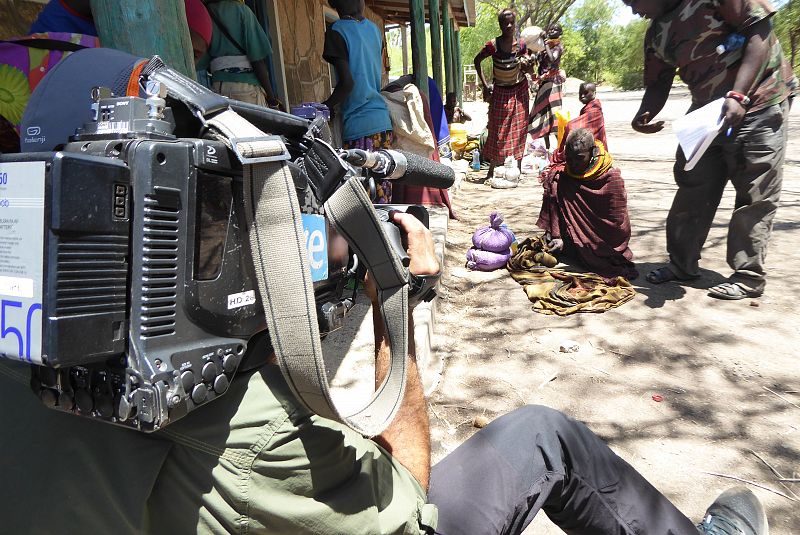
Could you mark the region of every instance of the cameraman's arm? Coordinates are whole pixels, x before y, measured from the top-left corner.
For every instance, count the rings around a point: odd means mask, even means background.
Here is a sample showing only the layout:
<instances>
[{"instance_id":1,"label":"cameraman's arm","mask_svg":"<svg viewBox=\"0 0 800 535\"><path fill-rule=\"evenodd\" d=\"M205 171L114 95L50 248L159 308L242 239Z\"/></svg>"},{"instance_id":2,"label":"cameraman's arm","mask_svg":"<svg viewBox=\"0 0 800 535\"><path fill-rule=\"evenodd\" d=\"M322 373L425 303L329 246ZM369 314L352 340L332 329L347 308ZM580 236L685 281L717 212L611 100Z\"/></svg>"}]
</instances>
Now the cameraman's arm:
<instances>
[{"instance_id":1,"label":"cameraman's arm","mask_svg":"<svg viewBox=\"0 0 800 535\"><path fill-rule=\"evenodd\" d=\"M416 477L424 489L428 488L430 468L430 435L427 408L416 360L413 333L413 321L409 313L409 343L408 374L404 400L395 418L388 428L374 440L388 451ZM435 253L431 233L414 216L400 212L394 212L392 216L394 222L400 226L408 241L408 252L411 262L409 268L411 272L417 275L431 275L439 272L439 263ZM388 370L390 358L385 329L380 313L375 301L373 301L373 314L376 348L376 386L381 384Z\"/></svg>"}]
</instances>

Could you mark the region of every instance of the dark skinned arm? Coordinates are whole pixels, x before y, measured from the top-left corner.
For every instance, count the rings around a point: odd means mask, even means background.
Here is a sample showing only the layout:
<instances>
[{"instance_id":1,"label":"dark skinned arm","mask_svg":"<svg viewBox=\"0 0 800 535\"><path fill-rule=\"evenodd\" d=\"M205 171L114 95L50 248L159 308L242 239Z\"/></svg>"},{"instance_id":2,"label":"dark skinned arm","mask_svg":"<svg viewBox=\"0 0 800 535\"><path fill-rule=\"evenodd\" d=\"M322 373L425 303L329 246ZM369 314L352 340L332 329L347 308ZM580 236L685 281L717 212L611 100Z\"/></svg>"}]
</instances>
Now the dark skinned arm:
<instances>
[{"instance_id":1,"label":"dark skinned arm","mask_svg":"<svg viewBox=\"0 0 800 535\"><path fill-rule=\"evenodd\" d=\"M428 413L422 385L417 366L414 343L412 314L409 313L409 353L407 363L407 382L403 402L395 418L386 430L373 439L409 470L427 492L430 473L430 435ZM439 263L435 252L431 233L414 216L400 212L393 212L391 217L394 222L400 226L408 241L408 253L411 260L409 270L416 275L431 275L439 272ZM373 317L376 347L375 377L376 387L381 384L389 369L390 357L384 324L376 302L374 288L370 296L373 301Z\"/></svg>"},{"instance_id":2,"label":"dark skinned arm","mask_svg":"<svg viewBox=\"0 0 800 535\"><path fill-rule=\"evenodd\" d=\"M484 100L488 102L489 98L491 97L492 91L492 87L487 84L484 74L481 68L481 63L485 58L481 54L477 54L474 59L474 64L481 86L483 94Z\"/></svg>"},{"instance_id":3,"label":"dark skinned arm","mask_svg":"<svg viewBox=\"0 0 800 535\"><path fill-rule=\"evenodd\" d=\"M764 64L769 52L770 24L768 19L762 19L741 32L746 39L744 46L743 56L735 80L733 91L747 95L751 92L763 70ZM735 99L727 98L723 105L721 116L723 120L723 128L730 127L737 127L741 124L747 109Z\"/></svg>"},{"instance_id":4,"label":"dark skinned arm","mask_svg":"<svg viewBox=\"0 0 800 535\"><path fill-rule=\"evenodd\" d=\"M650 122L663 108L669 96L675 73L675 68L665 68L659 74L655 81L649 84L646 88L638 111L631 124L632 128L638 132L647 134L659 132L663 129L664 121L660 121L653 123Z\"/></svg>"},{"instance_id":5,"label":"dark skinned arm","mask_svg":"<svg viewBox=\"0 0 800 535\"><path fill-rule=\"evenodd\" d=\"M557 50L553 50L548 44L546 38L544 42L545 44L545 50L550 60L550 61L554 63L560 56L560 51L556 49Z\"/></svg>"},{"instance_id":6,"label":"dark skinned arm","mask_svg":"<svg viewBox=\"0 0 800 535\"><path fill-rule=\"evenodd\" d=\"M338 82L329 98L324 103L331 111L336 106L342 103L352 91L354 84L348 61L343 58L336 58L331 62L336 73Z\"/></svg>"},{"instance_id":7,"label":"dark skinned arm","mask_svg":"<svg viewBox=\"0 0 800 535\"><path fill-rule=\"evenodd\" d=\"M252 63L254 73L259 81L259 82L266 92L267 100L267 104L271 107L277 107L282 109L282 106L279 100L274 95L270 81L268 68L264 60L250 62Z\"/></svg>"}]
</instances>

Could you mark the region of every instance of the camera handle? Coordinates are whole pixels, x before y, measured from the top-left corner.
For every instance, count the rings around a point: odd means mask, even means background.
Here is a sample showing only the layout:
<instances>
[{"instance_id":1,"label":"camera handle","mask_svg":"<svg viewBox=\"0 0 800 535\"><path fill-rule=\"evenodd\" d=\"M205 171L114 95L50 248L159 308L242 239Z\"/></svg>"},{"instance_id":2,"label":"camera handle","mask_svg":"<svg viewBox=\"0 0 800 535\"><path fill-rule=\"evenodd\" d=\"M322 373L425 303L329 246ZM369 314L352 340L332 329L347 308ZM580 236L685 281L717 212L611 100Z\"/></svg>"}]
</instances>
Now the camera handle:
<instances>
[{"instance_id":1,"label":"camera handle","mask_svg":"<svg viewBox=\"0 0 800 535\"><path fill-rule=\"evenodd\" d=\"M391 221L390 217L392 210L376 206L375 210L386 234L390 244L395 252L398 256L403 266L407 268L410 264L410 259L402 242L402 233L398 225Z\"/></svg>"}]
</instances>

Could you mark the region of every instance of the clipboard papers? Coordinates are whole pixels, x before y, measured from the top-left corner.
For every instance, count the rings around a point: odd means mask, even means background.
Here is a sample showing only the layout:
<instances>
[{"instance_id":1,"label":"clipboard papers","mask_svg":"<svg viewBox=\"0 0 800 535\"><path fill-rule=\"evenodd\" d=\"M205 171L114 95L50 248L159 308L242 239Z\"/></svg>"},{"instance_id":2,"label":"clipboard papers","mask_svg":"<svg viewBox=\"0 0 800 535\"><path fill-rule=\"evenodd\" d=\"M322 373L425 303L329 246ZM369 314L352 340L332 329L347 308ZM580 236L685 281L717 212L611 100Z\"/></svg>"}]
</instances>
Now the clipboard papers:
<instances>
[{"instance_id":1,"label":"clipboard papers","mask_svg":"<svg viewBox=\"0 0 800 535\"><path fill-rule=\"evenodd\" d=\"M700 108L689 113L673 122L673 129L685 156L687 161L684 170L692 170L696 164L719 133L722 127L722 120L721 115L724 98L720 98Z\"/></svg>"}]
</instances>

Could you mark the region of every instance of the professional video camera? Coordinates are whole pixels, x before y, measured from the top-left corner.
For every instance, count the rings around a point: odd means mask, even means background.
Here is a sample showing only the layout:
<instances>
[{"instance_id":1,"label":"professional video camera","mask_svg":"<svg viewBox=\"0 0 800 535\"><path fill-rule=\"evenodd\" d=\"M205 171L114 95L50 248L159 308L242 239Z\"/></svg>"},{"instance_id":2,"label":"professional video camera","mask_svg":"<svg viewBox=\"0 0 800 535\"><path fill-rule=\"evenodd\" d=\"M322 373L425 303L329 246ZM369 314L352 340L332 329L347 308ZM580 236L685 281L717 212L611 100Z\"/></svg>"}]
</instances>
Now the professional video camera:
<instances>
[{"instance_id":1,"label":"professional video camera","mask_svg":"<svg viewBox=\"0 0 800 535\"><path fill-rule=\"evenodd\" d=\"M56 152L0 156L0 317L0 354L32 364L32 388L49 407L146 431L159 429L225 393L236 370L263 364L266 354L244 356L250 338L272 325L265 316L256 270L286 261L278 255L255 262L248 241L247 193L242 176L248 164L286 161L298 199L320 335L339 327L354 298L344 285L359 269L351 236L343 237L322 204L354 176L367 186L374 177L391 178L412 177L411 183L445 186L452 182L452 170L432 168L429 161L390 150L376 154L332 149L324 122L301 119L230 100L223 103L273 135L244 139L210 135L210 123L193 103L198 98L221 100L153 59L143 71L140 80L145 96L116 96L102 86L92 89L92 119ZM400 233L383 215L384 228L397 255L404 255ZM252 157L240 151L250 143L269 144L269 156ZM185 133L188 125L203 136L175 137L176 126ZM267 306L278 309L285 304L276 299Z\"/></svg>"}]
</instances>

